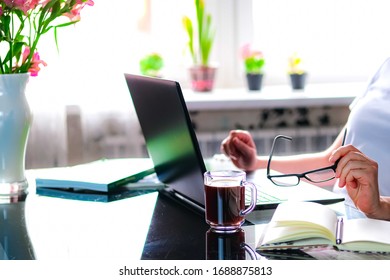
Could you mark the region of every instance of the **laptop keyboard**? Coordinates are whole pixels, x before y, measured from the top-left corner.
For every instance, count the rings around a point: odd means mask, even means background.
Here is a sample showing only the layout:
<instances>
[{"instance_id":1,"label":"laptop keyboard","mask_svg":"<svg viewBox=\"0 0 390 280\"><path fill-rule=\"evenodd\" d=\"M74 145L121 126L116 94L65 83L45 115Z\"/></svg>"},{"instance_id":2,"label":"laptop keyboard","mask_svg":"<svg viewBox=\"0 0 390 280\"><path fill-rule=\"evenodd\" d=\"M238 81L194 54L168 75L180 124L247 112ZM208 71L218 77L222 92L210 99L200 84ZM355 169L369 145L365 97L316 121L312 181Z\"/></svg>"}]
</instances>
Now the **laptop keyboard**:
<instances>
[{"instance_id":1,"label":"laptop keyboard","mask_svg":"<svg viewBox=\"0 0 390 280\"><path fill-rule=\"evenodd\" d=\"M268 202L274 202L283 201L283 200L277 197L271 195L262 191L257 190L257 203Z\"/></svg>"},{"instance_id":2,"label":"laptop keyboard","mask_svg":"<svg viewBox=\"0 0 390 280\"><path fill-rule=\"evenodd\" d=\"M279 198L273 195L267 193L261 190L257 187L257 204L264 203L279 203L283 201L286 201L286 199ZM251 193L249 192L245 192L246 200L246 202L250 203L251 199Z\"/></svg>"}]
</instances>

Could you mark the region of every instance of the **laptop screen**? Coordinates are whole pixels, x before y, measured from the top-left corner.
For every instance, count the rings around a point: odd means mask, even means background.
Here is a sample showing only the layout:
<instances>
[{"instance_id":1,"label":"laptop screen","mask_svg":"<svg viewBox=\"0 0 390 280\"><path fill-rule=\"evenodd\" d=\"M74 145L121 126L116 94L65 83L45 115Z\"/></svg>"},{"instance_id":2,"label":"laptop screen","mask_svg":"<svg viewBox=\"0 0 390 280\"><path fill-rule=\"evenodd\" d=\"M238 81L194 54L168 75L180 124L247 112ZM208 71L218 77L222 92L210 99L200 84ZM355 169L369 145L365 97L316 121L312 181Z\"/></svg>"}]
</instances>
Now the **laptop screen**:
<instances>
[{"instance_id":1,"label":"laptop screen","mask_svg":"<svg viewBox=\"0 0 390 280\"><path fill-rule=\"evenodd\" d=\"M177 82L166 80L129 74L125 74L126 80L145 140L146 145L149 155L153 161L158 178L171 189L200 206L204 206L203 174L206 170L189 114L182 95L180 86Z\"/></svg>"}]
</instances>

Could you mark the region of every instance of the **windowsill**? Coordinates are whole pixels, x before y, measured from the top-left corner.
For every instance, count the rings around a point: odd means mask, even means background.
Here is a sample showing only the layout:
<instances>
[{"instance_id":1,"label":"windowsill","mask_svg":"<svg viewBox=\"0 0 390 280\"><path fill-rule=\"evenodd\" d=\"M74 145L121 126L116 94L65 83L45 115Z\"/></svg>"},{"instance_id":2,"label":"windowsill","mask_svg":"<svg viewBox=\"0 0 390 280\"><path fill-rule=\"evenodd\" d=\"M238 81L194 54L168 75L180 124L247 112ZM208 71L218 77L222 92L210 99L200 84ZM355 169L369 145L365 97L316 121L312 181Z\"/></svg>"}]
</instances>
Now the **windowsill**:
<instances>
[{"instance_id":1,"label":"windowsill","mask_svg":"<svg viewBox=\"0 0 390 280\"><path fill-rule=\"evenodd\" d=\"M257 109L264 108L297 107L335 106L348 106L356 96L365 90L366 83L335 83L333 84L311 84L306 86L305 90L301 91L293 91L289 85L266 86L260 91L255 91L251 92L244 88L224 89L214 89L214 91L207 93L196 93L189 89L183 89L184 96L188 109L192 111L201 110Z\"/></svg>"}]
</instances>

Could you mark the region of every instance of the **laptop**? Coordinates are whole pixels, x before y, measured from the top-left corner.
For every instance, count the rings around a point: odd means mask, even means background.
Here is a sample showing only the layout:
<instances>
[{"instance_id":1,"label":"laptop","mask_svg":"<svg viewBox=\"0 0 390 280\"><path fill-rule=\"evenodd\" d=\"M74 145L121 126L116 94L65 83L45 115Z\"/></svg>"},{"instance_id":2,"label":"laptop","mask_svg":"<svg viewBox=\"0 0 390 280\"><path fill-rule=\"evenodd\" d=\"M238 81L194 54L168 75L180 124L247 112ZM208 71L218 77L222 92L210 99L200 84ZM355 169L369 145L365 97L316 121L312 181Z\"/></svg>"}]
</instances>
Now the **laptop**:
<instances>
[{"instance_id":1,"label":"laptop","mask_svg":"<svg viewBox=\"0 0 390 280\"><path fill-rule=\"evenodd\" d=\"M180 86L178 82L164 79L128 74L124 74L145 140L147 151L154 164L158 179L167 186L163 191L200 209L204 209L204 192L203 177L206 167ZM247 180L253 182L258 188L259 198L255 209L265 209L274 208L282 202L288 200L311 201L327 204L343 201L343 197L339 195L304 182L295 187L283 188L276 186L267 179L264 169L257 172L253 172L247 175Z\"/></svg>"}]
</instances>

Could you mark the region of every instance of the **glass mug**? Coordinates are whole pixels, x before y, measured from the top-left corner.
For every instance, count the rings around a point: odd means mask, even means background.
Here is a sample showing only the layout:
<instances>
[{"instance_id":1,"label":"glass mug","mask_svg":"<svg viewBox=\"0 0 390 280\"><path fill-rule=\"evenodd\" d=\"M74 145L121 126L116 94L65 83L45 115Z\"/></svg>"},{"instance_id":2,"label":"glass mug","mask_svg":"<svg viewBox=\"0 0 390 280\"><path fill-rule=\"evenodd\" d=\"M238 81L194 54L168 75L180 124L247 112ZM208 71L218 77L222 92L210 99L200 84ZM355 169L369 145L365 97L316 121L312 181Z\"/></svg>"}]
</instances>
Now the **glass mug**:
<instances>
[{"instance_id":1,"label":"glass mug","mask_svg":"<svg viewBox=\"0 0 390 280\"><path fill-rule=\"evenodd\" d=\"M245 233L243 229L239 229L232 233L219 233L209 229L206 233L206 260L245 260L247 259L256 260L257 258L255 250L245 243ZM248 259L247 254L249 257Z\"/></svg>"},{"instance_id":2,"label":"glass mug","mask_svg":"<svg viewBox=\"0 0 390 280\"><path fill-rule=\"evenodd\" d=\"M238 230L244 222L246 214L250 213L254 208L256 204L256 189L255 185L246 181L246 175L245 171L231 170L225 171L209 171L204 173L205 212L206 222L210 225L211 229L217 232L233 232ZM245 190L247 186L251 191L251 204L245 209Z\"/></svg>"}]
</instances>

